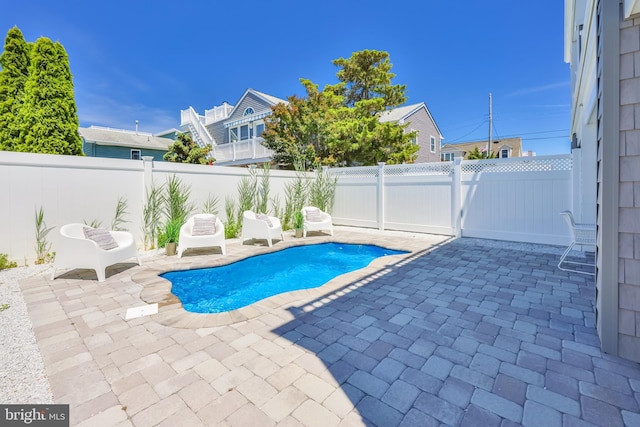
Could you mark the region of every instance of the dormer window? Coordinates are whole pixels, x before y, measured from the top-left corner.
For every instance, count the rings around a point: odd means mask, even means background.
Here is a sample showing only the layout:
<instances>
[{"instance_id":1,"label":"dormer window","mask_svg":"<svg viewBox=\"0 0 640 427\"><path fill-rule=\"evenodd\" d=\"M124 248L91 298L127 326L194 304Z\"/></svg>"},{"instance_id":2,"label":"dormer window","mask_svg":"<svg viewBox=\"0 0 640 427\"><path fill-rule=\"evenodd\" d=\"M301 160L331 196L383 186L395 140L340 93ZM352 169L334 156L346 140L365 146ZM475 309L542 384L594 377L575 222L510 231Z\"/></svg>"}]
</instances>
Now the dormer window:
<instances>
[{"instance_id":1,"label":"dormer window","mask_svg":"<svg viewBox=\"0 0 640 427\"><path fill-rule=\"evenodd\" d=\"M247 116L255 114L254 113L254 109L251 107L249 107L244 110L243 116Z\"/></svg>"}]
</instances>

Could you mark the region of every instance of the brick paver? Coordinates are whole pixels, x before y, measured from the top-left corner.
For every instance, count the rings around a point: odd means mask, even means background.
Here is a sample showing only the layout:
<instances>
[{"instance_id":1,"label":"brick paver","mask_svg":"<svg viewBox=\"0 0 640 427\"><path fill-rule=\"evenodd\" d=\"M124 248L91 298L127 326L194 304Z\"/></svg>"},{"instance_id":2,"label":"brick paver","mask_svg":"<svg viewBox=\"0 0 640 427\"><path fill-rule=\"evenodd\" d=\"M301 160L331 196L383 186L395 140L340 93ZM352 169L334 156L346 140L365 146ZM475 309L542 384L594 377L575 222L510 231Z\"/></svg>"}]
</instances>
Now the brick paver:
<instances>
[{"instance_id":1,"label":"brick paver","mask_svg":"<svg viewBox=\"0 0 640 427\"><path fill-rule=\"evenodd\" d=\"M290 238L269 248L228 241L228 255L200 253L180 259L160 255L145 259L142 266L122 264L107 270L107 282L97 284L94 273L74 269L52 282L44 277L21 282L56 403L70 403L71 425L102 425L359 426L509 426L640 425L640 365L600 353L594 313L595 288L591 277L560 271L555 267L562 248L538 245L506 244L474 239L450 239L440 236L371 231L337 227L335 237L314 234L304 240ZM410 255L377 260L365 269L344 275L320 288L281 295L221 316L184 313L158 272L227 263L252 255L296 244L326 241L369 243L413 251ZM127 308L154 301L161 305L158 315L128 320L123 317Z\"/></svg>"}]
</instances>

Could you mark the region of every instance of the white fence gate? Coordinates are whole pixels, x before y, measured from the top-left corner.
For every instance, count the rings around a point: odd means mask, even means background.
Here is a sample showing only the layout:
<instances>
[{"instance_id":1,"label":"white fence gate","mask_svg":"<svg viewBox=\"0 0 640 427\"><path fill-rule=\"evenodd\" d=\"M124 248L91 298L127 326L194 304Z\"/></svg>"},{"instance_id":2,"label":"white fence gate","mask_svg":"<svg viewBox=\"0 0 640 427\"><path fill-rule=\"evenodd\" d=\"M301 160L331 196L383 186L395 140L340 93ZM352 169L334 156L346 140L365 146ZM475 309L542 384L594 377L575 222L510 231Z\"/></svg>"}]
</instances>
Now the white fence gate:
<instances>
[{"instance_id":1,"label":"white fence gate","mask_svg":"<svg viewBox=\"0 0 640 427\"><path fill-rule=\"evenodd\" d=\"M406 165L380 165L371 167L333 168L328 171L338 177L333 217L336 224L482 238L563 245L570 241L570 233L559 214L561 210L571 209L571 155L479 160Z\"/></svg>"}]
</instances>

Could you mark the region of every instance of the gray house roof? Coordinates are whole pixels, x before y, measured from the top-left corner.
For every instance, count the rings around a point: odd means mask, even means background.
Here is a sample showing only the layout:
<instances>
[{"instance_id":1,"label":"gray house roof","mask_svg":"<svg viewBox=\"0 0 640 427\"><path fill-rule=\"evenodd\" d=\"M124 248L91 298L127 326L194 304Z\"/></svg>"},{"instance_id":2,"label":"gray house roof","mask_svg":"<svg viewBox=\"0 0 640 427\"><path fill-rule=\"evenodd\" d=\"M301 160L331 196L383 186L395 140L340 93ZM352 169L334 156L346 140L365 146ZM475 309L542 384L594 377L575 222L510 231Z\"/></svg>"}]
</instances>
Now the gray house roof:
<instances>
[{"instance_id":1,"label":"gray house roof","mask_svg":"<svg viewBox=\"0 0 640 427\"><path fill-rule=\"evenodd\" d=\"M419 109L424 108L439 134L440 138L442 138L442 134L425 103L421 101L421 103L397 107L393 109L383 112L380 116L380 122L397 122L406 120L407 118L416 113Z\"/></svg>"},{"instance_id":2,"label":"gray house roof","mask_svg":"<svg viewBox=\"0 0 640 427\"><path fill-rule=\"evenodd\" d=\"M278 98L249 88L241 98L242 100L246 94L246 93L250 91L259 96L263 98L269 103L273 105L276 105L280 103L288 104L288 101L283 99Z\"/></svg>"},{"instance_id":3,"label":"gray house roof","mask_svg":"<svg viewBox=\"0 0 640 427\"><path fill-rule=\"evenodd\" d=\"M81 137L88 143L93 143L97 145L106 145L135 148L141 148L166 151L173 142L172 139L154 136L149 133L124 130L91 126L87 128L79 128L78 131Z\"/></svg>"}]
</instances>

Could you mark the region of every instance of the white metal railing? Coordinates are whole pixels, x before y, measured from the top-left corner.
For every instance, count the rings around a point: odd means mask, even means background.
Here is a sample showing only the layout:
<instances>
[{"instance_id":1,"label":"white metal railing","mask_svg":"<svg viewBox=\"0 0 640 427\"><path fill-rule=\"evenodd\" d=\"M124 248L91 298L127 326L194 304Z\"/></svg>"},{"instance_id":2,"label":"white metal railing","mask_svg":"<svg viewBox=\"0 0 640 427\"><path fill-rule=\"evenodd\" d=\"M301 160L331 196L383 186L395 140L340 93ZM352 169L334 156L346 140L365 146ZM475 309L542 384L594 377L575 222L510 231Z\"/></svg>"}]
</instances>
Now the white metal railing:
<instances>
[{"instance_id":1,"label":"white metal railing","mask_svg":"<svg viewBox=\"0 0 640 427\"><path fill-rule=\"evenodd\" d=\"M233 143L217 145L213 147L213 155L217 163L231 162L248 159L256 159L269 157L273 157L273 151L262 145L263 138L258 137L243 141L240 141Z\"/></svg>"},{"instance_id":2,"label":"white metal railing","mask_svg":"<svg viewBox=\"0 0 640 427\"><path fill-rule=\"evenodd\" d=\"M233 109L233 106L223 102L223 105L217 106L209 110L205 110L204 123L208 124L222 120L228 118L230 113Z\"/></svg>"},{"instance_id":3,"label":"white metal railing","mask_svg":"<svg viewBox=\"0 0 640 427\"><path fill-rule=\"evenodd\" d=\"M216 143L204 125L204 117L198 115L192 107L181 111L181 126L189 126L191 132L194 133L194 139L202 146L209 144L213 145Z\"/></svg>"}]
</instances>

